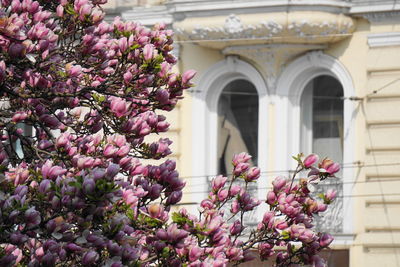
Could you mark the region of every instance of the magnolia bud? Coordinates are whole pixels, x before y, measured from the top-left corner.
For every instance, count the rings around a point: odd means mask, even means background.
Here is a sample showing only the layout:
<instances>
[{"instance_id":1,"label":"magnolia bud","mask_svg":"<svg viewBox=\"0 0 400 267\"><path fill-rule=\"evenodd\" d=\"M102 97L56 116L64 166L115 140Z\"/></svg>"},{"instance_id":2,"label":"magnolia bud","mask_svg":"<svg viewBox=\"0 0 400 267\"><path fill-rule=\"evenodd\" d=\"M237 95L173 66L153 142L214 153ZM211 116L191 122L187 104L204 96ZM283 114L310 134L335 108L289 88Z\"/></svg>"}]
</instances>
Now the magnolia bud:
<instances>
[{"instance_id":1,"label":"magnolia bud","mask_svg":"<svg viewBox=\"0 0 400 267\"><path fill-rule=\"evenodd\" d=\"M322 247L326 247L330 245L334 239L332 235L325 233L323 233L320 238L319 241L320 246Z\"/></svg>"},{"instance_id":2,"label":"magnolia bud","mask_svg":"<svg viewBox=\"0 0 400 267\"><path fill-rule=\"evenodd\" d=\"M90 250L83 255L82 260L82 264L86 266L89 265L94 264L99 258L99 254L98 256L97 252Z\"/></svg>"},{"instance_id":3,"label":"magnolia bud","mask_svg":"<svg viewBox=\"0 0 400 267\"><path fill-rule=\"evenodd\" d=\"M314 154L311 154L309 155L304 159L303 164L305 168L309 168L319 160L319 159L318 155Z\"/></svg>"},{"instance_id":4,"label":"magnolia bud","mask_svg":"<svg viewBox=\"0 0 400 267\"><path fill-rule=\"evenodd\" d=\"M334 175L335 173L339 172L340 168L340 165L337 163L333 163L331 164L325 169L330 175Z\"/></svg>"}]
</instances>

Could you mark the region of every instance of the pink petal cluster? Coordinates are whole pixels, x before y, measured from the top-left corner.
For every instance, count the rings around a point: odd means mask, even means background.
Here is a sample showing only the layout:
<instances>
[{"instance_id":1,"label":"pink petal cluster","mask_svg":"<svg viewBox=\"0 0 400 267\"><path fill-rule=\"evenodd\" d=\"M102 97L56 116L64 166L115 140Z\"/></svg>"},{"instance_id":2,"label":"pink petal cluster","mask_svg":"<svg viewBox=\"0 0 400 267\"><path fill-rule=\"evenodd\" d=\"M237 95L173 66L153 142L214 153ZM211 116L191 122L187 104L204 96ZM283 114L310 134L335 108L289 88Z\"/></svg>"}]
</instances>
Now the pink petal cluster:
<instances>
[{"instance_id":1,"label":"pink petal cluster","mask_svg":"<svg viewBox=\"0 0 400 267\"><path fill-rule=\"evenodd\" d=\"M270 209L246 241L242 238L249 230L243 220L245 215L256 210L262 202L251 193L250 186L260 178L261 170L250 163L251 156L245 153L234 156L232 163L234 168L232 177L217 176L212 182L209 196L200 203L200 216L195 216L182 209L172 213L172 208L182 200L185 181L179 178L175 162L168 160L158 164L146 165L141 160L160 160L171 154L172 141L162 136L156 141L148 137L166 132L169 126L165 116L158 113L172 110L183 96L183 90L190 88L196 72L190 69L181 75L172 71L176 59L171 52L173 48L173 32L164 24L157 24L151 29L134 22L124 22L118 17L111 24L103 20L105 15L101 6L107 0L0 0L0 100L7 103L0 111L2 117L0 141L0 266L56 266L69 264L83 266L163 266L222 267L255 259L251 251L258 250L263 260L276 255L276 266L288 266L295 251L301 251L301 263L322 266L326 263L317 255L333 241L332 235L314 232L313 216L324 211L337 195L335 191L327 191L320 202L311 196L307 186L310 181L327 179L339 171L339 165L326 158L316 166L318 156L310 155L298 167L310 169L309 178L296 183L280 176L273 183L273 190L265 197ZM275 246L287 246L287 251L275 252ZM300 242L302 250L291 249ZM35 130L25 132L19 125Z\"/></svg>"}]
</instances>

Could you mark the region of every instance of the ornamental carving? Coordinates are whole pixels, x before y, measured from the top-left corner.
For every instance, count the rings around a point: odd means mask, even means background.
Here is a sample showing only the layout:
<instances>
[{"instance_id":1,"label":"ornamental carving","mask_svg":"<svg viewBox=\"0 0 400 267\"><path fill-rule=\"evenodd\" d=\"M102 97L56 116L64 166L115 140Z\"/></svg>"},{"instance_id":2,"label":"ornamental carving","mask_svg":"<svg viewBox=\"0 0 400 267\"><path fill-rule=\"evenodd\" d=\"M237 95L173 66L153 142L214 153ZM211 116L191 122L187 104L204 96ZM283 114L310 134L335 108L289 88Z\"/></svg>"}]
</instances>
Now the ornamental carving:
<instances>
[{"instance_id":1,"label":"ornamental carving","mask_svg":"<svg viewBox=\"0 0 400 267\"><path fill-rule=\"evenodd\" d=\"M240 19L240 18L233 14L231 14L225 21L225 23L224 28L227 33L232 34L238 33L243 31L243 25Z\"/></svg>"},{"instance_id":2,"label":"ornamental carving","mask_svg":"<svg viewBox=\"0 0 400 267\"><path fill-rule=\"evenodd\" d=\"M304 39L313 43L324 43L335 42L345 38L355 30L353 19L347 16L322 12L306 13L295 13L281 13L251 14L244 14L238 15L232 14L226 17L218 17L204 18L202 17L190 18L174 24L174 28L177 36L182 40L203 41L201 45L205 45L206 41L217 41L243 39L245 40L254 39L266 39L272 42L289 43L293 42L298 43Z\"/></svg>"},{"instance_id":3,"label":"ornamental carving","mask_svg":"<svg viewBox=\"0 0 400 267\"><path fill-rule=\"evenodd\" d=\"M289 33L295 36L302 37L311 37L311 38L319 36L325 36L339 34L345 34L350 33L352 28L354 26L352 22L346 22L342 24L339 24L335 21L323 21L319 23L315 22L311 22L307 20L303 20L301 21L296 21L292 22L288 25L288 29Z\"/></svg>"},{"instance_id":4,"label":"ornamental carving","mask_svg":"<svg viewBox=\"0 0 400 267\"><path fill-rule=\"evenodd\" d=\"M375 12L359 14L355 14L355 15L360 16L366 19L371 22L380 22L390 20L394 20L394 19L398 20L400 17L400 11L387 11L385 12Z\"/></svg>"},{"instance_id":5,"label":"ornamental carving","mask_svg":"<svg viewBox=\"0 0 400 267\"><path fill-rule=\"evenodd\" d=\"M258 24L243 24L240 19L240 18L232 14L225 20L225 24L222 26L217 26L205 27L201 25L196 25L192 31L188 32L182 28L175 28L175 31L178 36L185 36L185 39L197 40L202 39L208 40L219 39L234 39L238 38L243 39L252 39L266 37L271 37L279 34L283 30L283 26L273 21L262 21Z\"/></svg>"}]
</instances>

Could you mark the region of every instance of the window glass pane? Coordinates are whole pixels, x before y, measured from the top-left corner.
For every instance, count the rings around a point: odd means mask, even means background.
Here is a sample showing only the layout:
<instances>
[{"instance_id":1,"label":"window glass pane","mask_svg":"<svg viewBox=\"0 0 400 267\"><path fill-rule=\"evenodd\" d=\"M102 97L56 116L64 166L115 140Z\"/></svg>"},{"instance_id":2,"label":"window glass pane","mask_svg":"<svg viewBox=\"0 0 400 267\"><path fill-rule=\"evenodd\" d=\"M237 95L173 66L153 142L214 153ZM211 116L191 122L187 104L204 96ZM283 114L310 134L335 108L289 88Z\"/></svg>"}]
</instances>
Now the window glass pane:
<instances>
[{"instance_id":1,"label":"window glass pane","mask_svg":"<svg viewBox=\"0 0 400 267\"><path fill-rule=\"evenodd\" d=\"M311 81L308 87L309 92L308 97L313 99L307 103L312 103L312 108L308 114L312 119L312 132L307 136L311 137L312 152L318 154L321 158L328 157L339 163L343 162L343 89L340 83L334 78L330 76L319 76ZM343 191L341 172L336 174L337 179L329 179L320 184L317 188L317 194L324 192L330 188L337 190L339 196L329 208L327 212L321 214L316 221L316 226L319 231L327 231L333 233L338 233L342 232L343 218L343 211L342 213L343 202L340 197Z\"/></svg>"},{"instance_id":2,"label":"window glass pane","mask_svg":"<svg viewBox=\"0 0 400 267\"><path fill-rule=\"evenodd\" d=\"M343 89L340 83L334 78L330 76L319 76L313 80L313 113L313 124L312 122L313 130L312 134L313 138L312 147L313 152L318 154L322 157L329 157L338 162L342 162L343 156Z\"/></svg>"},{"instance_id":3,"label":"window glass pane","mask_svg":"<svg viewBox=\"0 0 400 267\"><path fill-rule=\"evenodd\" d=\"M339 163L343 163L343 89L340 83L334 78L330 76L319 76L309 82L304 89L301 100L301 149L305 154L314 153L318 154L321 158L328 157ZM338 197L329 208L328 211L320 214L316 221L316 226L319 231L338 233L342 232L343 218L343 200L341 197L343 192L342 177L342 173L339 172L336 179L329 179L317 185L315 195L325 192L330 188L337 190Z\"/></svg>"},{"instance_id":4,"label":"window glass pane","mask_svg":"<svg viewBox=\"0 0 400 267\"><path fill-rule=\"evenodd\" d=\"M242 152L246 152L252 155L253 164L257 165L257 152L258 124L258 96L257 91L253 84L245 80L237 80L228 84L221 93L218 103L218 159L218 172L225 174L232 172L231 160L234 154Z\"/></svg>"}]
</instances>

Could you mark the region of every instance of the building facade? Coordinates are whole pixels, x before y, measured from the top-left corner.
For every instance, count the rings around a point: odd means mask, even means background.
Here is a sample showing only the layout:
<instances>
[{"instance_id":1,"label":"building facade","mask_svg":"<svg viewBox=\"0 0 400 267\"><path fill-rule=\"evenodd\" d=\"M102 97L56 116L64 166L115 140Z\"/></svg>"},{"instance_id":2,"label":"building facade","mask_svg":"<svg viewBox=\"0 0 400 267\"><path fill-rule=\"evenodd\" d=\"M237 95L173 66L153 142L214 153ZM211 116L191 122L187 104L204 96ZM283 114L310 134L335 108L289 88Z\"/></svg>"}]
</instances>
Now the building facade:
<instances>
[{"instance_id":1,"label":"building facade","mask_svg":"<svg viewBox=\"0 0 400 267\"><path fill-rule=\"evenodd\" d=\"M343 165L339 177L328 186L335 187L340 193L332 212L318 219L318 227L334 233L336 238L329 255L331 266L367 267L371 266L400 267L400 4L393 0L342 0L206 0L132 1L114 0L107 5L110 16L120 15L124 20L137 21L149 26L158 22L164 22L176 32L175 53L179 60L178 67L180 71L190 69L197 70L196 86L186 92L185 98L169 116L172 127L167 136L174 142L172 157L176 159L182 177L187 180L186 195L183 200L189 208L193 208L207 195L210 177L219 173L229 173L229 159L233 153L247 151L253 155L253 163L261 167L262 175L258 187L252 191L264 199L273 177L290 174L295 164L290 155L315 152L323 156L329 156ZM249 223L261 215L256 213L248 218Z\"/></svg>"}]
</instances>

